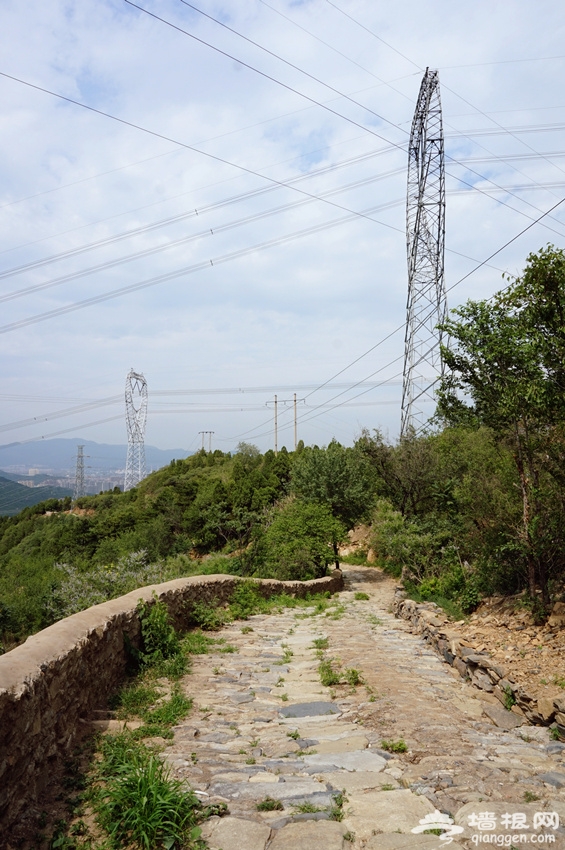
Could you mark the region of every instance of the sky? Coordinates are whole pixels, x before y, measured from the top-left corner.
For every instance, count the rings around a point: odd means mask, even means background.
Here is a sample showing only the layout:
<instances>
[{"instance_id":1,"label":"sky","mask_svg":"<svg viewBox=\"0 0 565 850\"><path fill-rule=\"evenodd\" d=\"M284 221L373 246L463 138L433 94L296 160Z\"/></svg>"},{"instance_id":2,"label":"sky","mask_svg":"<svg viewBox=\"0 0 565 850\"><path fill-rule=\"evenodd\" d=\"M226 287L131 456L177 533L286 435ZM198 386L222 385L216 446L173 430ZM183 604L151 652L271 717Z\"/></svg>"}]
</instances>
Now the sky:
<instances>
[{"instance_id":1,"label":"sky","mask_svg":"<svg viewBox=\"0 0 565 850\"><path fill-rule=\"evenodd\" d=\"M364 428L379 428L392 441L399 433L407 291L405 217L407 145L419 89L426 66L439 71L446 149L446 226L445 281L450 309L470 298L487 298L504 285L502 274L519 275L530 252L565 242L565 203L533 223L565 197L565 8L557 0L456 3L450 1L377 3L372 0L196 0L79 0L3 0L0 12L0 445L66 435L113 444L127 441L123 394L129 370L144 374L148 389L147 444L196 450L203 443L230 452L243 440L265 450L274 447L274 400L277 395L278 447L294 448L294 395L299 440L324 446L333 438L350 446Z\"/></svg>"}]
</instances>

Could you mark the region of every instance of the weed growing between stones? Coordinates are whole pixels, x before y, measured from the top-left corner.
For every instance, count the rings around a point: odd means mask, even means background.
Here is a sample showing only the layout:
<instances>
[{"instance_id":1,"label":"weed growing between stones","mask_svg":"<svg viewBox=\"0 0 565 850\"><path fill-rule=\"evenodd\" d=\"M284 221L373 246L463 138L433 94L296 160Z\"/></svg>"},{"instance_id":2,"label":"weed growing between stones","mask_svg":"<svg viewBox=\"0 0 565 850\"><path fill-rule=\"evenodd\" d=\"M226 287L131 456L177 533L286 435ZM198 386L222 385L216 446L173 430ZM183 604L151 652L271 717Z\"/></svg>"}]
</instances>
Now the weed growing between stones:
<instances>
[{"instance_id":1,"label":"weed growing between stones","mask_svg":"<svg viewBox=\"0 0 565 850\"><path fill-rule=\"evenodd\" d=\"M293 807L296 813L305 814L316 813L325 811L324 807L320 807L306 801L299 804L294 804Z\"/></svg>"},{"instance_id":2,"label":"weed growing between stones","mask_svg":"<svg viewBox=\"0 0 565 850\"><path fill-rule=\"evenodd\" d=\"M333 610L326 612L325 616L331 619L336 620L341 619L346 610L344 605L341 603L337 603L333 608Z\"/></svg>"},{"instance_id":3,"label":"weed growing between stones","mask_svg":"<svg viewBox=\"0 0 565 850\"><path fill-rule=\"evenodd\" d=\"M284 809L283 805L280 800L276 800L269 796L267 796L255 806L258 811L279 811Z\"/></svg>"},{"instance_id":4,"label":"weed growing between stones","mask_svg":"<svg viewBox=\"0 0 565 850\"><path fill-rule=\"evenodd\" d=\"M539 796L532 792L528 790L523 793L523 798L526 803L530 803L538 801L541 799Z\"/></svg>"},{"instance_id":5,"label":"weed growing between stones","mask_svg":"<svg viewBox=\"0 0 565 850\"><path fill-rule=\"evenodd\" d=\"M397 741L391 740L381 740L381 748L386 751L393 753L404 753L408 751L408 747L405 741L402 738Z\"/></svg>"},{"instance_id":6,"label":"weed growing between stones","mask_svg":"<svg viewBox=\"0 0 565 850\"><path fill-rule=\"evenodd\" d=\"M168 659L181 655L181 649L178 636L171 624L167 608L164 604L158 601L156 594L153 594L153 603L151 604L140 600L137 609L141 626L142 648L139 652L138 660L143 667L155 665Z\"/></svg>"},{"instance_id":7,"label":"weed growing between stones","mask_svg":"<svg viewBox=\"0 0 565 850\"><path fill-rule=\"evenodd\" d=\"M377 615L369 614L367 618L367 621L373 626L378 626L382 625L383 621L376 616Z\"/></svg>"},{"instance_id":8,"label":"weed growing between stones","mask_svg":"<svg viewBox=\"0 0 565 850\"><path fill-rule=\"evenodd\" d=\"M383 791L390 791L395 790L395 786L393 784L389 783L385 783L381 785L380 790Z\"/></svg>"},{"instance_id":9,"label":"weed growing between stones","mask_svg":"<svg viewBox=\"0 0 565 850\"><path fill-rule=\"evenodd\" d=\"M202 832L197 824L212 814L220 814L216 807L205 808L194 794L183 787L180 781L172 779L168 770L156 753L135 740L127 731L118 735L104 736L101 745L101 760L96 766L93 777L92 804L98 823L107 835L111 847L135 846L148 850L160 845L169 850L174 847L190 845L194 847Z\"/></svg>"},{"instance_id":10,"label":"weed growing between stones","mask_svg":"<svg viewBox=\"0 0 565 850\"><path fill-rule=\"evenodd\" d=\"M328 648L329 643L329 639L326 637L322 637L314 639L313 644L314 648L318 650L323 650Z\"/></svg>"},{"instance_id":11,"label":"weed growing between stones","mask_svg":"<svg viewBox=\"0 0 565 850\"><path fill-rule=\"evenodd\" d=\"M358 601L367 601L371 598L370 597L367 593L359 591L354 593L354 599Z\"/></svg>"},{"instance_id":12,"label":"weed growing between stones","mask_svg":"<svg viewBox=\"0 0 565 850\"><path fill-rule=\"evenodd\" d=\"M341 676L332 668L332 659L325 659L320 662L318 669L322 686L329 687L339 684L341 681Z\"/></svg>"},{"instance_id":13,"label":"weed growing between stones","mask_svg":"<svg viewBox=\"0 0 565 850\"><path fill-rule=\"evenodd\" d=\"M334 795L332 805L329 811L330 820L341 822L344 818L345 814L343 807L347 799L344 790L340 793Z\"/></svg>"},{"instance_id":14,"label":"weed growing between stones","mask_svg":"<svg viewBox=\"0 0 565 850\"><path fill-rule=\"evenodd\" d=\"M300 738L300 734L298 730L294 730L293 732L287 732L287 737L297 740Z\"/></svg>"},{"instance_id":15,"label":"weed growing between stones","mask_svg":"<svg viewBox=\"0 0 565 850\"><path fill-rule=\"evenodd\" d=\"M355 687L359 685L364 683L364 681L360 671L355 668L348 668L345 672L344 676L346 681L351 687Z\"/></svg>"},{"instance_id":16,"label":"weed growing between stones","mask_svg":"<svg viewBox=\"0 0 565 850\"><path fill-rule=\"evenodd\" d=\"M511 710L512 706L516 705L516 699L514 693L510 687L506 686L504 689L504 706L507 710Z\"/></svg>"}]
</instances>

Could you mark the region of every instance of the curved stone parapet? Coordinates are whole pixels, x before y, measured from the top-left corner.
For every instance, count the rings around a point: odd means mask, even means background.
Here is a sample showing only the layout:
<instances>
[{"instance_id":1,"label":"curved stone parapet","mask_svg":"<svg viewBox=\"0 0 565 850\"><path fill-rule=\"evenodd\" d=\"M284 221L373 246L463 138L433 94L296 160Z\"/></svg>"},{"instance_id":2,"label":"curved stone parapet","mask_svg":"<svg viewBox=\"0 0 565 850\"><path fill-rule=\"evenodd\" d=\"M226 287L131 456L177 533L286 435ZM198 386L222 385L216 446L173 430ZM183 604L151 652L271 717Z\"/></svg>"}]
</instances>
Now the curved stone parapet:
<instances>
[{"instance_id":1,"label":"curved stone parapet","mask_svg":"<svg viewBox=\"0 0 565 850\"><path fill-rule=\"evenodd\" d=\"M148 586L73 615L28 638L26 642L0 657L0 834L5 834L23 808L34 804L52 778L55 770L70 753L93 710L104 707L108 698L124 679L128 659L126 641L138 647L140 642L140 626L137 605L140 600L151 602L154 595L166 604L175 627L181 629L190 627L191 603L197 602L223 605L229 602L235 588L242 579L228 575L210 575L177 579L161 584ZM253 580L265 598L284 592L299 597L312 593L337 592L343 588L342 573L336 569L330 576L306 582L284 582L273 580Z\"/></svg>"}]
</instances>

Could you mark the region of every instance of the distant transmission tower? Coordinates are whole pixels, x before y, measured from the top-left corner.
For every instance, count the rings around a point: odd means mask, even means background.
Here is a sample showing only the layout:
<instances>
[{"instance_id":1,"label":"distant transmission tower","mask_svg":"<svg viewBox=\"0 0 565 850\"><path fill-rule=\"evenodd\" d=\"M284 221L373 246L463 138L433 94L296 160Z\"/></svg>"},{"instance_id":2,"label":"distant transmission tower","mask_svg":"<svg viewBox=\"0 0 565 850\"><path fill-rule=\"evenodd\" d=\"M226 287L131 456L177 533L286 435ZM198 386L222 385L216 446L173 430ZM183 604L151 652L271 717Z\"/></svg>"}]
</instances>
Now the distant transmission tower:
<instances>
[{"instance_id":1,"label":"distant transmission tower","mask_svg":"<svg viewBox=\"0 0 565 850\"><path fill-rule=\"evenodd\" d=\"M125 392L126 424L128 435L128 443L125 475L124 492L136 486L146 475L145 449L144 445L148 395L147 390L147 383L143 375L136 372L132 369L127 376Z\"/></svg>"},{"instance_id":2,"label":"distant transmission tower","mask_svg":"<svg viewBox=\"0 0 565 850\"><path fill-rule=\"evenodd\" d=\"M84 472L84 445L77 445L77 456L76 465L75 482L73 496L73 501L75 501L81 496L85 495Z\"/></svg>"},{"instance_id":3,"label":"distant transmission tower","mask_svg":"<svg viewBox=\"0 0 565 850\"><path fill-rule=\"evenodd\" d=\"M443 370L440 349L443 334L436 327L446 317L447 307L444 279L445 201L444 144L438 71L427 70L422 81L412 125L409 147L407 209L407 234L408 290L401 423L401 436L421 430L432 413L429 402L434 402L434 387Z\"/></svg>"}]
</instances>

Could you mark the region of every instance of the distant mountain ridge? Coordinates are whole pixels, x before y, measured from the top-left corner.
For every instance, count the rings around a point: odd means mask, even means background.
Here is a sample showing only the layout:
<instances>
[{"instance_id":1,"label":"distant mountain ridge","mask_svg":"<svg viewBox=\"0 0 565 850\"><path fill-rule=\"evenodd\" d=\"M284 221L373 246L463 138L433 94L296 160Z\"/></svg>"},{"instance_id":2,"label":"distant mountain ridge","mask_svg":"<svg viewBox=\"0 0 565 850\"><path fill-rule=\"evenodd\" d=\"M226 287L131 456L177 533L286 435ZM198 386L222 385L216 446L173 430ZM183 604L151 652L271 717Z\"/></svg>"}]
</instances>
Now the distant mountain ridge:
<instances>
[{"instance_id":1,"label":"distant mountain ridge","mask_svg":"<svg viewBox=\"0 0 565 850\"><path fill-rule=\"evenodd\" d=\"M72 490L59 487L48 486L44 487L28 487L0 476L0 516L13 516L17 514L26 507L34 505L51 498L61 499L72 494Z\"/></svg>"},{"instance_id":2,"label":"distant mountain ridge","mask_svg":"<svg viewBox=\"0 0 565 850\"><path fill-rule=\"evenodd\" d=\"M29 469L34 469L41 473L68 473L75 470L78 445L84 445L85 465L93 471L107 472L125 469L127 453L127 444L102 444L89 440L78 438L58 438L24 443L12 443L0 446L0 476L3 469L10 473L28 473ZM185 449L179 448L163 450L146 444L145 449L147 471L161 468L173 460L187 457L190 453Z\"/></svg>"}]
</instances>

